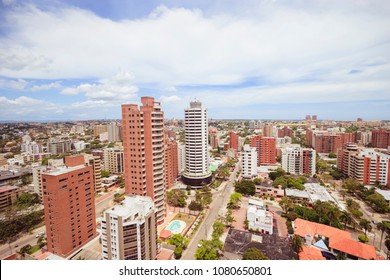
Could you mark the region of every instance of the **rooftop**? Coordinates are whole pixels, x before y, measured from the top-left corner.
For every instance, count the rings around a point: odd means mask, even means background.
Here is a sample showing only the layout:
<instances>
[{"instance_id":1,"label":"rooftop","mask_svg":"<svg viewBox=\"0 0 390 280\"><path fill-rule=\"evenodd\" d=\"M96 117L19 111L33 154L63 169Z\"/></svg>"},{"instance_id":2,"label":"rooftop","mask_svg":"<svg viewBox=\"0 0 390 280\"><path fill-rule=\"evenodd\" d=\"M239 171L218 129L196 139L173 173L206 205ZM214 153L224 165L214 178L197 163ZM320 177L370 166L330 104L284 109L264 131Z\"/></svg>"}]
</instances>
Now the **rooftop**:
<instances>
[{"instance_id":1,"label":"rooftop","mask_svg":"<svg viewBox=\"0 0 390 280\"><path fill-rule=\"evenodd\" d=\"M390 190L386 190L376 189L375 191L380 194L386 199L384 200L390 201Z\"/></svg>"},{"instance_id":2,"label":"rooftop","mask_svg":"<svg viewBox=\"0 0 390 280\"><path fill-rule=\"evenodd\" d=\"M53 169L49 169L49 168L45 170L45 171L41 173L44 174L52 176L56 176L68 173L72 171L78 170L86 167L86 165L78 165L80 166L68 167L58 167Z\"/></svg>"},{"instance_id":3,"label":"rooftop","mask_svg":"<svg viewBox=\"0 0 390 280\"><path fill-rule=\"evenodd\" d=\"M120 205L117 205L105 211L111 215L120 216L126 218L130 218L135 219L138 217L140 218L146 216L150 211L154 209L154 203L150 197L145 196L127 195Z\"/></svg>"}]
</instances>

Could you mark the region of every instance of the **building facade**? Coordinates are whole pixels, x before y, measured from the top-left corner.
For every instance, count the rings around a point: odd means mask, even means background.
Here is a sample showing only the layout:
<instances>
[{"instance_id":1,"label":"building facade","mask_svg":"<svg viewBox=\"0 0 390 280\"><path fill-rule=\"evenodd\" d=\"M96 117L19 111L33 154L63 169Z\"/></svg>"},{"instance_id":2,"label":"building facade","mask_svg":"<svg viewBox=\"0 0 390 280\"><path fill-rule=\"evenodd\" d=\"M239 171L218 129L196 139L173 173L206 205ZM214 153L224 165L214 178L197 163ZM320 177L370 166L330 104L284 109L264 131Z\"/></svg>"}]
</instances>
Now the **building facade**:
<instances>
[{"instance_id":1,"label":"building facade","mask_svg":"<svg viewBox=\"0 0 390 280\"><path fill-rule=\"evenodd\" d=\"M124 155L124 169L126 194L131 194L151 197L155 204L156 209L157 223L163 223L165 216L165 195L164 172L164 116L159 102L155 102L153 97L141 97L141 105L139 109L137 104L126 104L122 105L122 124Z\"/></svg>"},{"instance_id":2,"label":"building facade","mask_svg":"<svg viewBox=\"0 0 390 280\"><path fill-rule=\"evenodd\" d=\"M275 165L276 163L276 139L272 137L264 137L260 134L255 136L250 139L250 146L256 148L258 156L257 164L258 166L263 165Z\"/></svg>"},{"instance_id":3,"label":"building facade","mask_svg":"<svg viewBox=\"0 0 390 280\"><path fill-rule=\"evenodd\" d=\"M166 190L172 188L174 185L175 181L178 176L178 147L177 142L173 139L165 138L164 141L164 164L165 186Z\"/></svg>"},{"instance_id":4,"label":"building facade","mask_svg":"<svg viewBox=\"0 0 390 280\"><path fill-rule=\"evenodd\" d=\"M244 145L243 149L241 153L241 167L242 177L252 179L252 178L257 176L257 153L256 148L252 147L248 145Z\"/></svg>"},{"instance_id":5,"label":"building facade","mask_svg":"<svg viewBox=\"0 0 390 280\"><path fill-rule=\"evenodd\" d=\"M104 260L155 260L157 252L157 227L155 215L154 203L150 197L142 196L125 196L125 200L123 200L121 205L117 205L105 211L101 220L102 248L102 256Z\"/></svg>"},{"instance_id":6,"label":"building facade","mask_svg":"<svg viewBox=\"0 0 390 280\"><path fill-rule=\"evenodd\" d=\"M211 173L208 169L209 165L208 136L208 124L207 109L203 108L201 102L195 101L190 103L190 107L185 110L185 148L186 164L185 171L182 177L184 184L196 187L200 187L211 182Z\"/></svg>"},{"instance_id":7,"label":"building facade","mask_svg":"<svg viewBox=\"0 0 390 280\"><path fill-rule=\"evenodd\" d=\"M314 149L308 148L294 147L289 148L282 148L282 167L286 172L297 175L301 175L306 174L312 176L316 173L316 153Z\"/></svg>"},{"instance_id":8,"label":"building facade","mask_svg":"<svg viewBox=\"0 0 390 280\"><path fill-rule=\"evenodd\" d=\"M372 147L382 148L387 149L390 145L390 131L383 128L380 129L372 131Z\"/></svg>"},{"instance_id":9,"label":"building facade","mask_svg":"<svg viewBox=\"0 0 390 280\"><path fill-rule=\"evenodd\" d=\"M124 171L124 152L123 148L122 148L116 147L118 148L105 148L103 151L104 166L104 170L105 170L112 174L122 174Z\"/></svg>"},{"instance_id":10,"label":"building facade","mask_svg":"<svg viewBox=\"0 0 390 280\"><path fill-rule=\"evenodd\" d=\"M43 195L45 218L47 242L47 251L65 258L75 252L96 236L95 208L93 170L93 166L85 166L83 155L74 157L65 157L65 167L48 170L42 174Z\"/></svg>"}]
</instances>

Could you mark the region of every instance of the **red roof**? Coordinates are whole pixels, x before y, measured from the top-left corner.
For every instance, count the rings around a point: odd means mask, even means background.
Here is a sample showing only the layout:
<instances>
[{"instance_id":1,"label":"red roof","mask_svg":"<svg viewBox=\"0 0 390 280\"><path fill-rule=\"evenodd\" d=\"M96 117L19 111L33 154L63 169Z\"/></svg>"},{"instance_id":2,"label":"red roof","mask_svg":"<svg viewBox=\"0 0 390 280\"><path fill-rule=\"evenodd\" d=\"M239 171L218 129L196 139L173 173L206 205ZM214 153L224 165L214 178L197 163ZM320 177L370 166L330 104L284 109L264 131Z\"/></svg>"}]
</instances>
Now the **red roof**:
<instances>
[{"instance_id":1,"label":"red roof","mask_svg":"<svg viewBox=\"0 0 390 280\"><path fill-rule=\"evenodd\" d=\"M325 260L327 259L323 257L320 250L316 249L312 247L303 246L302 249L302 250L299 254L299 260Z\"/></svg>"},{"instance_id":2,"label":"red roof","mask_svg":"<svg viewBox=\"0 0 390 280\"><path fill-rule=\"evenodd\" d=\"M327 237L329 240L329 248L331 248L357 257L361 259L383 259L377 255L376 251L374 246L365 244L351 239L351 233L332 227L312 222L297 218L294 222L294 230L297 235L304 237L309 233L313 238L316 234L318 235Z\"/></svg>"},{"instance_id":3,"label":"red roof","mask_svg":"<svg viewBox=\"0 0 390 280\"><path fill-rule=\"evenodd\" d=\"M165 240L169 238L170 238L171 234L172 235L171 231L167 230L165 230L165 229L161 231L160 234L160 238L164 239Z\"/></svg>"}]
</instances>

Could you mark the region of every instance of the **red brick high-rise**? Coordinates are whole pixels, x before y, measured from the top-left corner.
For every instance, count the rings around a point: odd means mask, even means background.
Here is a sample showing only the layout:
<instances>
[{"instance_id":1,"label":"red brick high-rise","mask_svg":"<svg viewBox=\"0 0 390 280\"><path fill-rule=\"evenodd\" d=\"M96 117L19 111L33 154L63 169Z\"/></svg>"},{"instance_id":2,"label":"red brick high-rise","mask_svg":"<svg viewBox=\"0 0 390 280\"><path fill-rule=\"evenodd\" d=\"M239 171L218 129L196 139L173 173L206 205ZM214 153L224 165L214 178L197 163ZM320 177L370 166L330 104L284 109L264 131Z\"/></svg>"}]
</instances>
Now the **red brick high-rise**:
<instances>
[{"instance_id":1,"label":"red brick high-rise","mask_svg":"<svg viewBox=\"0 0 390 280\"><path fill-rule=\"evenodd\" d=\"M238 151L239 140L238 136L235 131L230 131L229 136L230 140L229 141L229 145L230 149L234 149L234 150Z\"/></svg>"},{"instance_id":2,"label":"red brick high-rise","mask_svg":"<svg viewBox=\"0 0 390 280\"><path fill-rule=\"evenodd\" d=\"M282 127L284 128L278 129L278 136L279 138L283 138L283 137L287 136L291 138L293 138L293 129L290 128L286 126Z\"/></svg>"},{"instance_id":3,"label":"red brick high-rise","mask_svg":"<svg viewBox=\"0 0 390 280\"><path fill-rule=\"evenodd\" d=\"M84 161L84 157L81 155L72 157L65 157L65 167L49 170L42 174L43 198L44 204L47 244L48 251L60 256L66 257L77 251L78 249L96 236L95 208L94 189L94 175L92 166L85 166Z\"/></svg>"},{"instance_id":4,"label":"red brick high-rise","mask_svg":"<svg viewBox=\"0 0 390 280\"><path fill-rule=\"evenodd\" d=\"M125 193L151 197L155 204L157 222L162 223L165 217L165 197L164 174L164 136L163 132L164 126L164 116L159 102L155 102L153 97L141 97L141 101L142 105L138 108L137 104L122 104L122 130L123 136L124 158Z\"/></svg>"},{"instance_id":5,"label":"red brick high-rise","mask_svg":"<svg viewBox=\"0 0 390 280\"><path fill-rule=\"evenodd\" d=\"M167 190L173 187L175 180L178 176L178 146L176 141L172 139L165 138L164 141L164 161L165 189Z\"/></svg>"},{"instance_id":6,"label":"red brick high-rise","mask_svg":"<svg viewBox=\"0 0 390 280\"><path fill-rule=\"evenodd\" d=\"M372 147L382 148L387 149L390 145L390 131L387 130L383 128L380 129L372 131Z\"/></svg>"},{"instance_id":7,"label":"red brick high-rise","mask_svg":"<svg viewBox=\"0 0 390 280\"><path fill-rule=\"evenodd\" d=\"M255 147L257 150L258 157L257 164L258 166L263 165L275 165L276 163L276 139L272 137L264 137L260 134L255 136L250 139L250 145L251 147Z\"/></svg>"}]
</instances>

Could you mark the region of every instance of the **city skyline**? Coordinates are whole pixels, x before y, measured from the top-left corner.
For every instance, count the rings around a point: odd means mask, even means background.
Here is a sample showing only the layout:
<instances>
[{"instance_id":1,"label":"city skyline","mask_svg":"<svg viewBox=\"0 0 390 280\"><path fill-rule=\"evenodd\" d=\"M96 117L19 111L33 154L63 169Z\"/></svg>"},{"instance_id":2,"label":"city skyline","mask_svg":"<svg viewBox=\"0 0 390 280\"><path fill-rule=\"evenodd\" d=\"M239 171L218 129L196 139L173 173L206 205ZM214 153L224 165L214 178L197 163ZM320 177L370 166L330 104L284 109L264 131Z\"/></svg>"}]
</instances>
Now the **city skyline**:
<instances>
[{"instance_id":1,"label":"city skyline","mask_svg":"<svg viewBox=\"0 0 390 280\"><path fill-rule=\"evenodd\" d=\"M163 106L166 118L184 118L183 110L191 100L198 99L208 108L211 119L303 119L306 114L318 115L320 119L353 120L360 117L366 120L379 120L390 119L389 83L386 79L390 73L388 32L390 4L385 1L378 1L373 5L367 2L343 1L234 1L202 1L192 2L175 0L151 1L140 4L135 1L78 1L72 0L51 2L43 0L28 1L16 0L1 0L0 8L0 120L19 121L121 119L121 103L139 103L140 96L151 96Z\"/></svg>"}]
</instances>

